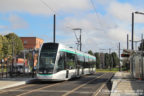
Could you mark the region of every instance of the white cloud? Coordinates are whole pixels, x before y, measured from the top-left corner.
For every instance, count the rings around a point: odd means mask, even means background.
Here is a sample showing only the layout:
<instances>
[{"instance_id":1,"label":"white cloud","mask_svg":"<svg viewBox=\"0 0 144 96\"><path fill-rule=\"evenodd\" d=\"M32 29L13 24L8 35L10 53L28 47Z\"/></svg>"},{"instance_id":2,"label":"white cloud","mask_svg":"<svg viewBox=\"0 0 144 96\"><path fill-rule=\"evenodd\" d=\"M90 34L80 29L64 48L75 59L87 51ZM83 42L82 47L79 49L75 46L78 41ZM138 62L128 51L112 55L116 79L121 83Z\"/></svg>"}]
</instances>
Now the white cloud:
<instances>
[{"instance_id":1,"label":"white cloud","mask_svg":"<svg viewBox=\"0 0 144 96\"><path fill-rule=\"evenodd\" d=\"M109 38L111 38L111 39L123 42L127 41L126 40L127 33L129 33L129 31L122 28L113 28L115 29L110 29L108 33Z\"/></svg>"},{"instance_id":2,"label":"white cloud","mask_svg":"<svg viewBox=\"0 0 144 96\"><path fill-rule=\"evenodd\" d=\"M11 14L9 17L5 18L6 22L8 21L10 24L8 25L0 25L0 29L3 30L5 30L4 32L8 32L6 30L11 30L11 31L17 29L24 29L28 28L29 25L28 24L23 18L21 18L17 15Z\"/></svg>"},{"instance_id":3,"label":"white cloud","mask_svg":"<svg viewBox=\"0 0 144 96\"><path fill-rule=\"evenodd\" d=\"M9 29L16 29L27 28L28 26L27 22L23 20L23 19L16 15L10 15L10 17L8 19L11 24L11 28Z\"/></svg>"},{"instance_id":4,"label":"white cloud","mask_svg":"<svg viewBox=\"0 0 144 96\"><path fill-rule=\"evenodd\" d=\"M119 43L117 42L121 42L124 47L126 46L126 36L127 32L129 35L131 34L129 28L130 30L131 18L131 13L137 9L137 8L132 5L128 3L121 3L116 0L93 0L95 4L95 5L99 5L100 4L105 7L102 9L106 11L104 15L92 13L88 13L92 7L89 0L43 0L48 6L58 13L58 15L63 16L68 16L57 21L59 21L57 25L57 35L62 37L63 36L67 37L66 38L66 39L62 38L57 42L62 42L69 45L73 45L76 43L76 39L72 30L72 28L82 28L82 38L83 48L88 50L90 49L95 50L102 47L106 48L110 48L112 44L115 45ZM48 8L39 0L1 0L0 7L0 12L6 12L4 13L11 12L27 12L31 14L46 15L52 14L52 13L49 8ZM29 26L28 25L25 20L21 18L16 15L12 15L8 18L11 23L11 29L23 28L27 28ZM135 15L135 22L142 23L144 23L144 16L140 15L136 14L138 15ZM72 14L70 13L76 12L78 14ZM69 13L71 14L70 15L65 14L63 13ZM0 26L2 28L4 28L4 26ZM81 13L85 13L86 14L81 14ZM96 8L100 7L96 6ZM51 41L51 37L49 37L50 39ZM114 23L119 23L117 24ZM46 38L48 37L43 37Z\"/></svg>"},{"instance_id":5,"label":"white cloud","mask_svg":"<svg viewBox=\"0 0 144 96\"><path fill-rule=\"evenodd\" d=\"M7 29L9 27L2 25L0 25L0 29Z\"/></svg>"},{"instance_id":6,"label":"white cloud","mask_svg":"<svg viewBox=\"0 0 144 96\"><path fill-rule=\"evenodd\" d=\"M1 35L5 35L12 32L8 31L3 31L1 32L0 33Z\"/></svg>"},{"instance_id":7,"label":"white cloud","mask_svg":"<svg viewBox=\"0 0 144 96\"><path fill-rule=\"evenodd\" d=\"M59 26L58 30L62 30L58 32L59 35L66 36L66 37L69 36L66 41L69 43L70 40L74 42L76 39L72 30L74 28L82 28L82 38L83 48L86 50L90 49L95 51L103 47L108 48L112 47L111 46L111 43L113 43L117 44L119 42L126 42L126 35L129 31L123 28L118 28L118 27L115 23L110 20L106 19L109 17L100 15L98 19L96 14L86 14L86 15L80 18L78 17L73 17L65 18L63 21L59 22L58 26ZM79 32L77 32L78 37L79 36ZM73 44L75 43L70 43Z\"/></svg>"},{"instance_id":8,"label":"white cloud","mask_svg":"<svg viewBox=\"0 0 144 96\"><path fill-rule=\"evenodd\" d=\"M48 7L50 7L53 10L57 12L59 11L70 12L80 10L88 10L89 6L88 1L86 0L42 0L49 6L47 7L46 8L46 4L45 6L40 0L1 0L0 5L0 12L11 12L15 11L20 12L27 12L31 14L49 14L53 13L51 11Z\"/></svg>"},{"instance_id":9,"label":"white cloud","mask_svg":"<svg viewBox=\"0 0 144 96\"><path fill-rule=\"evenodd\" d=\"M103 5L107 5L111 3L112 2L117 1L115 0L110 0L112 1L108 0L96 0L96 2Z\"/></svg>"},{"instance_id":10,"label":"white cloud","mask_svg":"<svg viewBox=\"0 0 144 96\"><path fill-rule=\"evenodd\" d=\"M129 4L124 4L116 2L112 2L110 5L109 10L110 13L117 18L121 20L125 20L128 21L132 19L130 18L131 16L131 14L134 10L134 8Z\"/></svg>"},{"instance_id":11,"label":"white cloud","mask_svg":"<svg viewBox=\"0 0 144 96\"><path fill-rule=\"evenodd\" d=\"M113 16L120 20L121 20L125 22L131 22L132 14L132 12L134 12L138 10L141 10L139 9L138 9L132 5L128 3L122 3L116 2L112 2L109 7L108 10ZM135 13L135 18L134 16L135 22L140 23L144 23L144 16L136 14Z\"/></svg>"}]
</instances>

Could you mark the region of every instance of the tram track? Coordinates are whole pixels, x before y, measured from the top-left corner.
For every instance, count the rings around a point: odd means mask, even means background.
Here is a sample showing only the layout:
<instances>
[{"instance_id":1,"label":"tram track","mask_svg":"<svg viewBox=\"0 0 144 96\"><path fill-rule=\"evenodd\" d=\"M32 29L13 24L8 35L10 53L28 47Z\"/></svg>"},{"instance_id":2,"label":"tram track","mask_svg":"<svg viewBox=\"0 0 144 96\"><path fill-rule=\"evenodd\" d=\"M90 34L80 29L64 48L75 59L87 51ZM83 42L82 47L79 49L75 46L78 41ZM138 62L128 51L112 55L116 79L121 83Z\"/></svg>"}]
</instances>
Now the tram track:
<instances>
[{"instance_id":1,"label":"tram track","mask_svg":"<svg viewBox=\"0 0 144 96\"><path fill-rule=\"evenodd\" d=\"M43 89L55 86L61 84L66 83L64 82L68 82L69 81L65 81L61 83L58 83L51 85L43 87L33 90L26 92L15 96L26 96L24 95L32 93L37 92L46 92L46 90L41 90ZM68 92L66 91L58 91L61 92ZM105 75L103 74L99 76ZM89 75L84 76L87 77ZM83 84L82 83L82 85L83 85Z\"/></svg>"},{"instance_id":2,"label":"tram track","mask_svg":"<svg viewBox=\"0 0 144 96\"><path fill-rule=\"evenodd\" d=\"M92 96L98 96L98 95L102 89L106 86L107 82L112 78L109 78L106 82L101 85L93 94Z\"/></svg>"},{"instance_id":3,"label":"tram track","mask_svg":"<svg viewBox=\"0 0 144 96\"><path fill-rule=\"evenodd\" d=\"M64 94L61 96L67 96L77 90L82 87L95 80L96 79L97 79L103 76L104 75L106 74L102 74L102 75L95 78L79 86Z\"/></svg>"},{"instance_id":4,"label":"tram track","mask_svg":"<svg viewBox=\"0 0 144 96\"><path fill-rule=\"evenodd\" d=\"M56 84L53 84L48 86L46 86L17 95L16 96L22 96L33 92L35 92L44 88L49 88L49 87L55 86L61 84L61 83L56 83ZM64 83L63 81L62 83ZM65 81L66 82L66 81Z\"/></svg>"},{"instance_id":5,"label":"tram track","mask_svg":"<svg viewBox=\"0 0 144 96\"><path fill-rule=\"evenodd\" d=\"M97 90L101 90L105 85L105 82L109 81L106 78L108 77L107 75L109 74L105 73L97 73L93 75L88 75L81 77L82 78L67 81L54 83L44 84L38 84L23 86L18 87L13 89L6 92L4 92L8 94L4 94L0 93L0 96L88 96L88 94L92 94L89 96L97 96L98 93L99 95L99 91ZM93 87L96 86L93 90L94 91L84 91L84 89L88 89L92 87ZM103 82L99 82L99 79L105 79L105 81ZM74 95L76 94L81 94L79 95ZM98 83L93 83L96 82ZM10 94L12 95L7 95ZM107 77L105 78L103 77Z\"/></svg>"},{"instance_id":6,"label":"tram track","mask_svg":"<svg viewBox=\"0 0 144 96\"><path fill-rule=\"evenodd\" d=\"M36 85L21 85L23 86L19 86L13 89L11 88L6 89L8 90L2 89L4 90L0 90L0 94L7 92L12 91L19 89L29 87L34 86Z\"/></svg>"}]
</instances>

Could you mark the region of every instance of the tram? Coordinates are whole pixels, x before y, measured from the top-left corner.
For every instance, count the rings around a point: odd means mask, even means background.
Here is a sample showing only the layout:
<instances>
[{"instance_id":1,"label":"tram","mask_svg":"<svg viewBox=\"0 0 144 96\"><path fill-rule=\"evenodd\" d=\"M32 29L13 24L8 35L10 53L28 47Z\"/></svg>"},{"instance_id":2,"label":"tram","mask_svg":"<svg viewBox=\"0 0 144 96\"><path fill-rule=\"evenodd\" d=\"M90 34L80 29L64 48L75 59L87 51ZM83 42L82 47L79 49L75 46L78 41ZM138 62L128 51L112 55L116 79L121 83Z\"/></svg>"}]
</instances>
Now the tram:
<instances>
[{"instance_id":1,"label":"tram","mask_svg":"<svg viewBox=\"0 0 144 96\"><path fill-rule=\"evenodd\" d=\"M43 43L43 44L40 49L38 60L37 70L36 71L36 75L37 79L41 80L50 81L59 81L68 80L75 77L79 77L83 75L90 74L94 74L92 73L96 72L96 60L95 56L90 55L86 53L79 51L75 49L71 48L59 43Z\"/></svg>"}]
</instances>

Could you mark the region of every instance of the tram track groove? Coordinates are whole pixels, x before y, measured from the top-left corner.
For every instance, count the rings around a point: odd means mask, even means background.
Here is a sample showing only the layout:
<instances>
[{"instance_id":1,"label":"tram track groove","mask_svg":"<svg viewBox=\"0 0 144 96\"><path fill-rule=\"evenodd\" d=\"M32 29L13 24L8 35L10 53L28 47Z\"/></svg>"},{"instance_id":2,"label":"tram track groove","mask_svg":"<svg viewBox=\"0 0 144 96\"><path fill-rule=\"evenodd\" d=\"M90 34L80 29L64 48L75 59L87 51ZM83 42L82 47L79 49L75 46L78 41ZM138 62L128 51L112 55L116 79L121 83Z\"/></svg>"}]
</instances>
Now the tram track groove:
<instances>
[{"instance_id":1,"label":"tram track groove","mask_svg":"<svg viewBox=\"0 0 144 96\"><path fill-rule=\"evenodd\" d=\"M33 85L19 86L15 88L10 90L8 89L7 91L3 92L4 94L0 93L0 96L7 96L6 94L11 94L11 92L14 92L12 96L36 96L34 95L39 96L41 93L41 96L46 96L48 95L53 96L57 95L55 96L72 96L70 95L75 96L75 95L78 96L82 96L84 93L84 95L88 94L92 96L99 96L97 95L101 94L101 90L105 87L109 79L111 79L112 74L106 73L96 73L98 74L91 75L87 75L83 76L84 78L68 80L68 81L53 83L48 83L48 84L44 82L44 84L43 82L41 83L45 86L41 85L39 87L39 83L38 85L36 84ZM90 91L83 91L87 88L90 88ZM69 88L66 87L72 84L73 86ZM90 86L93 84L96 84L95 87ZM95 88L91 90L92 89L89 87ZM7 95L10 96L12 95Z\"/></svg>"},{"instance_id":2,"label":"tram track groove","mask_svg":"<svg viewBox=\"0 0 144 96\"><path fill-rule=\"evenodd\" d=\"M103 88L104 88L107 83L111 78L110 78L104 82L93 94L92 96L98 96L98 95Z\"/></svg>"},{"instance_id":3,"label":"tram track groove","mask_svg":"<svg viewBox=\"0 0 144 96\"><path fill-rule=\"evenodd\" d=\"M63 81L65 82L53 84L48 86L40 87L42 88L35 89L24 93L16 95L17 96L21 96L35 92L36 92L42 89L51 87L64 83L68 81Z\"/></svg>"},{"instance_id":4,"label":"tram track groove","mask_svg":"<svg viewBox=\"0 0 144 96\"><path fill-rule=\"evenodd\" d=\"M27 84L26 85L18 86L16 88L14 87L14 89L10 89L8 88L8 90L5 89L4 90L0 90L0 94L8 93L8 92L12 92L12 91L21 91L22 92L22 90L24 91L29 91L29 90L26 90L22 88L29 88L29 87L34 87L34 86L37 86L37 84L34 84L32 85L30 84L30 85L27 85ZM89 75L86 75L82 77L89 77ZM100 74L99 74L100 75ZM65 81L66 82L66 81ZM42 88L42 87L41 87ZM21 89L22 89L22 90Z\"/></svg>"},{"instance_id":5,"label":"tram track groove","mask_svg":"<svg viewBox=\"0 0 144 96\"><path fill-rule=\"evenodd\" d=\"M77 87L66 93L61 96L67 96L77 90L88 84L93 81L105 75L107 73L105 73L101 75L85 83Z\"/></svg>"},{"instance_id":6,"label":"tram track groove","mask_svg":"<svg viewBox=\"0 0 144 96\"><path fill-rule=\"evenodd\" d=\"M21 86L19 87L18 85L18 87L11 90L12 89L5 90L7 89L0 90L0 94L6 93L7 92L14 91L21 88L29 87L36 86L34 85L23 85L25 86Z\"/></svg>"}]
</instances>

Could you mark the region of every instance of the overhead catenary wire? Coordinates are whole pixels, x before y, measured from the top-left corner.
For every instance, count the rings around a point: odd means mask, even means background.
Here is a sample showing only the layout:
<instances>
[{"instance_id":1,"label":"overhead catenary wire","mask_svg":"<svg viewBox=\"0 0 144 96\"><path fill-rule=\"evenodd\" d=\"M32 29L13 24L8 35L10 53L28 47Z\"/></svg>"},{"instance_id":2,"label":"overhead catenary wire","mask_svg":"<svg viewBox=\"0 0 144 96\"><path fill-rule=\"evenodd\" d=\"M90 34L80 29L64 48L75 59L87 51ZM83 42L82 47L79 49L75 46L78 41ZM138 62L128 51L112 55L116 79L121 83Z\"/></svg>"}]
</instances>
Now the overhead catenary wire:
<instances>
[{"instance_id":1,"label":"overhead catenary wire","mask_svg":"<svg viewBox=\"0 0 144 96\"><path fill-rule=\"evenodd\" d=\"M93 1L94 0L90 0L92 6L96 14L98 21L99 24L102 28L102 23L101 23L99 15L98 16L96 8ZM106 31L102 29L104 32Z\"/></svg>"},{"instance_id":2,"label":"overhead catenary wire","mask_svg":"<svg viewBox=\"0 0 144 96\"><path fill-rule=\"evenodd\" d=\"M57 14L56 13L53 8L50 7L47 3L42 0L40 0L42 4L43 3L53 14Z\"/></svg>"}]
</instances>

